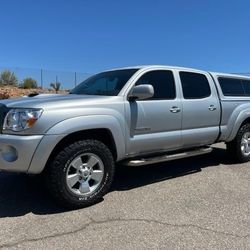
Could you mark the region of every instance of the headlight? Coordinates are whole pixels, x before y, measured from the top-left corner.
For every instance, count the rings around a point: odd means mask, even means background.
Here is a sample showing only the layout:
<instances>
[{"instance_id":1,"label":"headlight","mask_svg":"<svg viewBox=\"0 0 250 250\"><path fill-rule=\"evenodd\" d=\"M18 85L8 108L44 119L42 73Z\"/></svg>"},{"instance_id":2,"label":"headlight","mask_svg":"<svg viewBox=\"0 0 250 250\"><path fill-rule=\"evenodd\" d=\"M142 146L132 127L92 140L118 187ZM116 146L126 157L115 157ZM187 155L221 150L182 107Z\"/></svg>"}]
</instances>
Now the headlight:
<instances>
[{"instance_id":1,"label":"headlight","mask_svg":"<svg viewBox=\"0 0 250 250\"><path fill-rule=\"evenodd\" d=\"M7 114L4 121L3 130L22 131L26 129L30 128L34 125L41 115L43 110L41 109L11 109Z\"/></svg>"}]
</instances>

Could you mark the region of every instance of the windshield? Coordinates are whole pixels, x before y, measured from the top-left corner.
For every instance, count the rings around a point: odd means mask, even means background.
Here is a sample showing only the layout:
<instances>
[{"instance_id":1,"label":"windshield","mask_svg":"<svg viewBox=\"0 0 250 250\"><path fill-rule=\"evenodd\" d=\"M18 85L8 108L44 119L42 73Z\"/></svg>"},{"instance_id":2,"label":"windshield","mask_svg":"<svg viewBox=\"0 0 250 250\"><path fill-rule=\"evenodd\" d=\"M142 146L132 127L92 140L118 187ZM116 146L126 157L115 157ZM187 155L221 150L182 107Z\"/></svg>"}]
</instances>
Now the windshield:
<instances>
[{"instance_id":1,"label":"windshield","mask_svg":"<svg viewBox=\"0 0 250 250\"><path fill-rule=\"evenodd\" d=\"M70 93L71 94L93 95L115 96L119 94L119 93L126 83L138 69L126 69L122 70L117 70L100 73L93 76L87 79L74 88Z\"/></svg>"}]
</instances>

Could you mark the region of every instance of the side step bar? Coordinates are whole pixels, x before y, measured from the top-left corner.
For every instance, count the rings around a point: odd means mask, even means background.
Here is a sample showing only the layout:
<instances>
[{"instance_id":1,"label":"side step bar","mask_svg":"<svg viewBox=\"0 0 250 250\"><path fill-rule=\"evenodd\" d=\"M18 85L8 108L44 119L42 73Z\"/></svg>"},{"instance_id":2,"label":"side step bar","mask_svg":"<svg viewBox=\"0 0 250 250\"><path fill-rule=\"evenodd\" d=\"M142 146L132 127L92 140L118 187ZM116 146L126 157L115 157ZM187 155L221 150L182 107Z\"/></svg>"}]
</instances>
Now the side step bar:
<instances>
[{"instance_id":1,"label":"side step bar","mask_svg":"<svg viewBox=\"0 0 250 250\"><path fill-rule=\"evenodd\" d=\"M189 157L196 156L209 153L212 151L212 148L208 147L204 148L201 148L193 150L180 153L173 154L169 154L158 156L157 156L150 158L133 159L123 163L124 165L131 166L139 166L153 164L163 162L180 159Z\"/></svg>"}]
</instances>

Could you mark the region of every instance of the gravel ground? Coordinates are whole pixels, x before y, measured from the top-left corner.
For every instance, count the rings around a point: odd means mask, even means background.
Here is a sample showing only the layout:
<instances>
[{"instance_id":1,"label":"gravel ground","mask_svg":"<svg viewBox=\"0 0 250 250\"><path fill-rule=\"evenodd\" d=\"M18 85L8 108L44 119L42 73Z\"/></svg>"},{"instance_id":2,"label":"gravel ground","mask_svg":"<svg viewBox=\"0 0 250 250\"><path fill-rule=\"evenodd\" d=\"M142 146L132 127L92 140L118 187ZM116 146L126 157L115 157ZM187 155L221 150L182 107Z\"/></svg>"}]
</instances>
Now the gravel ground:
<instances>
[{"instance_id":1,"label":"gravel ground","mask_svg":"<svg viewBox=\"0 0 250 250\"><path fill-rule=\"evenodd\" d=\"M0 248L41 249L161 249L250 249L250 163L238 165L232 164L228 158L223 144L217 144L212 154L152 166L138 167L117 167L115 182L110 193L105 196L103 201L91 207L73 211L66 211L56 205L44 190L39 178L18 174L0 173Z\"/></svg>"}]
</instances>

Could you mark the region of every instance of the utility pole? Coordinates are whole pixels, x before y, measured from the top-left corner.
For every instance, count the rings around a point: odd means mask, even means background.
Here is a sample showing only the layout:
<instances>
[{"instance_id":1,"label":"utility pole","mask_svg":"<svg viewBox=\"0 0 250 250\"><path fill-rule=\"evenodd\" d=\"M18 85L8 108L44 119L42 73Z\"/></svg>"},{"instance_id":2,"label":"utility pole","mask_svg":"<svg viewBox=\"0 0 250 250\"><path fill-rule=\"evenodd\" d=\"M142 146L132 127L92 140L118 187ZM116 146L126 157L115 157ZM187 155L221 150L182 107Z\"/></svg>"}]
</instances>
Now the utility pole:
<instances>
[{"instance_id":1,"label":"utility pole","mask_svg":"<svg viewBox=\"0 0 250 250\"><path fill-rule=\"evenodd\" d=\"M43 90L43 71L42 68L40 73L41 73L40 77L41 75L41 87Z\"/></svg>"},{"instance_id":2,"label":"utility pole","mask_svg":"<svg viewBox=\"0 0 250 250\"><path fill-rule=\"evenodd\" d=\"M77 73L75 71L75 88L77 84Z\"/></svg>"}]
</instances>

